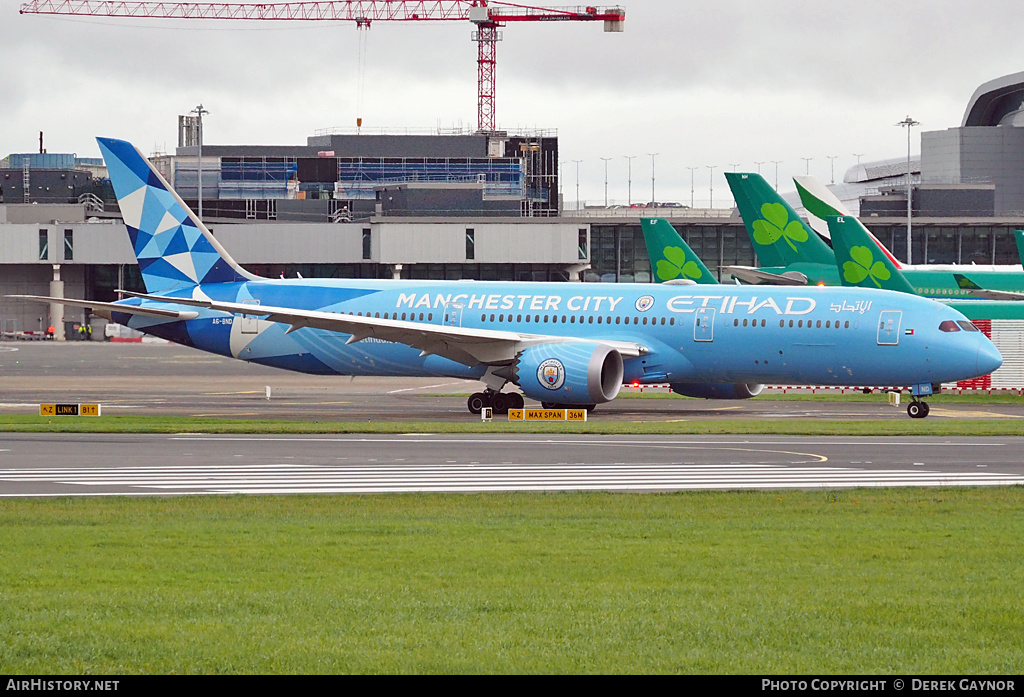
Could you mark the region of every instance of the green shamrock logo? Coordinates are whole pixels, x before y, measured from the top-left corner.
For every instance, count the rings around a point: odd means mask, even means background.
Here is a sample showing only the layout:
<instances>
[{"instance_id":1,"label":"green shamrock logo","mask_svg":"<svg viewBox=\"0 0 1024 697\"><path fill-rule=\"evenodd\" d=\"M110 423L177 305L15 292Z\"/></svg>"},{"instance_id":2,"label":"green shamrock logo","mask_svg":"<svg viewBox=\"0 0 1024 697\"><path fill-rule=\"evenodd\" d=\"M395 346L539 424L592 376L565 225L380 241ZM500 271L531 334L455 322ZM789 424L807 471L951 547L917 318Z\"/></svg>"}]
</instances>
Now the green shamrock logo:
<instances>
[{"instance_id":1,"label":"green shamrock logo","mask_svg":"<svg viewBox=\"0 0 1024 697\"><path fill-rule=\"evenodd\" d=\"M806 242L808 238L805 228L798 220L790 221L786 207L779 203L764 203L761 208L761 213L764 219L753 221L754 238L757 243L767 246L771 245L783 238L795 252L797 248L792 241Z\"/></svg>"},{"instance_id":2,"label":"green shamrock logo","mask_svg":"<svg viewBox=\"0 0 1024 697\"><path fill-rule=\"evenodd\" d=\"M671 246L663 249L663 254L665 258L658 261L656 267L657 276L663 281L671 280L679 277L697 279L702 276L702 272L698 264L692 260L687 261L685 251L679 247Z\"/></svg>"},{"instance_id":3,"label":"green shamrock logo","mask_svg":"<svg viewBox=\"0 0 1024 697\"><path fill-rule=\"evenodd\" d=\"M856 285L869 276L876 286L881 289L880 283L875 279L888 280L891 274L882 261L874 261L873 254L870 248L863 246L855 246L850 249L850 256L852 260L844 263L843 268L844 279Z\"/></svg>"}]
</instances>

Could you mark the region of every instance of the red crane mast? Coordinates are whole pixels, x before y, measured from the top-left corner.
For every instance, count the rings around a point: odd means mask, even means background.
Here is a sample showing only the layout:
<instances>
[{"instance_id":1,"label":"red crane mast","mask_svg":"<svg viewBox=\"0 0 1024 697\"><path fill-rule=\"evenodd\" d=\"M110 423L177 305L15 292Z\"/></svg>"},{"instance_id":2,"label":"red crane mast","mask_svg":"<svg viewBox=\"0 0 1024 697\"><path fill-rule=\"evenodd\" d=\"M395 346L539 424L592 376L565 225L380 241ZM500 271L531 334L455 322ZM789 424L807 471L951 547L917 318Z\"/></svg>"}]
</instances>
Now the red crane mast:
<instances>
[{"instance_id":1,"label":"red crane mast","mask_svg":"<svg viewBox=\"0 0 1024 697\"><path fill-rule=\"evenodd\" d=\"M590 6L551 8L485 0L346 0L275 3L215 3L129 2L94 0L33 0L21 5L20 13L142 18L307 21L347 20L356 22L357 26L368 27L372 21L469 21L477 26L472 38L478 43L478 131L494 132L495 123L496 46L501 37L498 29L510 22L557 21L603 21L606 33L623 31L625 11L622 7L602 7Z\"/></svg>"}]
</instances>

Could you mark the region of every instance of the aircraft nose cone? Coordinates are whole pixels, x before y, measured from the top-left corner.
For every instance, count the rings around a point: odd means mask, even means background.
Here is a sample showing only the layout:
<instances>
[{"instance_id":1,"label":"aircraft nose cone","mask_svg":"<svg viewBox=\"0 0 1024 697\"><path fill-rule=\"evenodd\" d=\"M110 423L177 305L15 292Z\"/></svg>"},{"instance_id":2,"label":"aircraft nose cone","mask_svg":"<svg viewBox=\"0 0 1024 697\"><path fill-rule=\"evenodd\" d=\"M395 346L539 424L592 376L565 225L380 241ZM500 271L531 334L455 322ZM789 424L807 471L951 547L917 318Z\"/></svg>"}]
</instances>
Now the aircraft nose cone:
<instances>
[{"instance_id":1,"label":"aircraft nose cone","mask_svg":"<svg viewBox=\"0 0 1024 697\"><path fill-rule=\"evenodd\" d=\"M979 349L977 357L977 369L979 375L986 375L993 372L1001 366L1003 361L1001 354L991 341L984 341Z\"/></svg>"}]
</instances>

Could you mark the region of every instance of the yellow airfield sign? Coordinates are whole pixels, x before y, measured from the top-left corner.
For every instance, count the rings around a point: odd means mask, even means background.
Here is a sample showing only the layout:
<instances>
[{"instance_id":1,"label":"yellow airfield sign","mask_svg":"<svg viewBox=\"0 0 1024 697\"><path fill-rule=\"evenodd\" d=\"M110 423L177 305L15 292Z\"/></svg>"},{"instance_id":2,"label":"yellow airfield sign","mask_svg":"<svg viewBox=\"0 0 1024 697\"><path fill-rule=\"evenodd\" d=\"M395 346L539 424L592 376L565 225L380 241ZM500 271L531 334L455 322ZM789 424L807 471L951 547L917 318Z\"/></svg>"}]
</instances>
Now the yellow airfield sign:
<instances>
[{"instance_id":1,"label":"yellow airfield sign","mask_svg":"<svg viewBox=\"0 0 1024 697\"><path fill-rule=\"evenodd\" d=\"M585 408L573 409L509 409L508 414L508 421L587 421L587 411Z\"/></svg>"},{"instance_id":2,"label":"yellow airfield sign","mask_svg":"<svg viewBox=\"0 0 1024 697\"><path fill-rule=\"evenodd\" d=\"M101 405L97 404L40 404L40 416L101 416Z\"/></svg>"}]
</instances>

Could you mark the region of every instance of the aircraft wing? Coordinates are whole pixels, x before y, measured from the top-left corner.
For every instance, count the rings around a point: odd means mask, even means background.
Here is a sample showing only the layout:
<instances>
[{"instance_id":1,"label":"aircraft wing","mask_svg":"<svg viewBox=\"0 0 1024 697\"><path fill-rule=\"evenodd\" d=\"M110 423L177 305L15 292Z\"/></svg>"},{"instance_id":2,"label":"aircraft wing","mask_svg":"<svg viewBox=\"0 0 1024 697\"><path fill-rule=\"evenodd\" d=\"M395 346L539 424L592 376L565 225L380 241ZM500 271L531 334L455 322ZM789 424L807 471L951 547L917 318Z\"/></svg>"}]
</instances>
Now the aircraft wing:
<instances>
[{"instance_id":1,"label":"aircraft wing","mask_svg":"<svg viewBox=\"0 0 1024 697\"><path fill-rule=\"evenodd\" d=\"M205 299L163 297L130 292L130 295L152 301L193 306L230 313L264 317L269 321L291 325L287 333L306 327L327 330L351 335L346 343L355 343L370 337L407 345L420 350L422 355L438 355L466 365L498 365L512 362L518 353L527 347L540 344L574 342L583 340L577 338L447 326L399 320L374 318L341 313L220 301ZM597 343L608 345L625 357L634 357L647 353L647 348L636 343L596 339Z\"/></svg>"},{"instance_id":2,"label":"aircraft wing","mask_svg":"<svg viewBox=\"0 0 1024 697\"><path fill-rule=\"evenodd\" d=\"M1024 300L1024 293L1020 292L982 289L964 289L964 292L968 295L975 298L990 300L1009 301L1019 301Z\"/></svg>"},{"instance_id":3,"label":"aircraft wing","mask_svg":"<svg viewBox=\"0 0 1024 697\"><path fill-rule=\"evenodd\" d=\"M770 273L754 267L738 266L722 266L721 271L731 274L732 277L751 284L801 286L807 285L807 278L804 274L797 272L787 272L783 274Z\"/></svg>"},{"instance_id":4,"label":"aircraft wing","mask_svg":"<svg viewBox=\"0 0 1024 697\"><path fill-rule=\"evenodd\" d=\"M102 312L104 316L113 311L139 315L168 320L189 320L198 318L199 313L194 311L182 311L142 306L136 306L113 303L54 297L27 295L7 295L6 297L67 305L86 308Z\"/></svg>"},{"instance_id":5,"label":"aircraft wing","mask_svg":"<svg viewBox=\"0 0 1024 697\"><path fill-rule=\"evenodd\" d=\"M1017 301L1024 300L1024 293L1019 292L994 290L983 288L963 274L953 273L954 277L959 287L965 294L975 298L990 300L1009 301Z\"/></svg>"}]
</instances>

